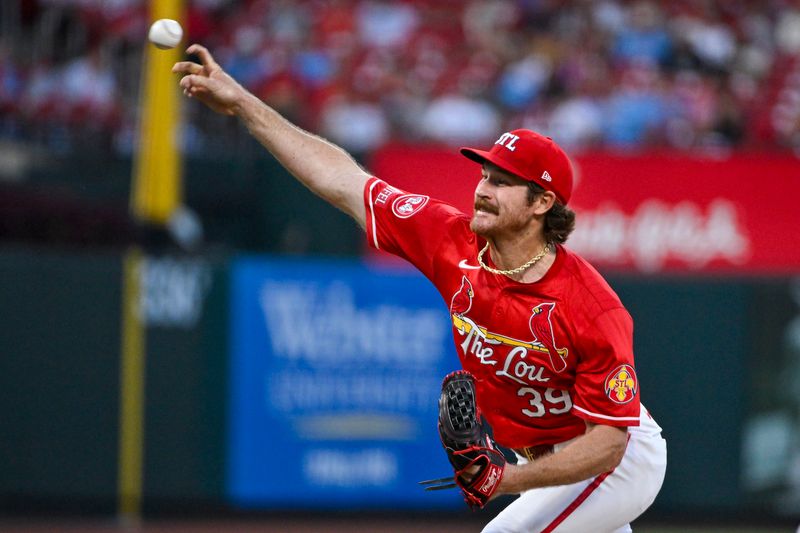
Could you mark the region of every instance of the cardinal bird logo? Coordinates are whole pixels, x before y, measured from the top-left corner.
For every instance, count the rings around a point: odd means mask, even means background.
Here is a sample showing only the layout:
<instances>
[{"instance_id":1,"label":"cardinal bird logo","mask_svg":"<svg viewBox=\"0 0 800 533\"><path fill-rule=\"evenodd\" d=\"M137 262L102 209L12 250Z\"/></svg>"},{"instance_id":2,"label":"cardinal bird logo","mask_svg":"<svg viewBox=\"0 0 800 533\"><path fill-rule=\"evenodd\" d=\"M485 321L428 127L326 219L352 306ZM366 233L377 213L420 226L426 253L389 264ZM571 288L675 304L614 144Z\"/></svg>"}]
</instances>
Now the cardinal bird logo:
<instances>
[{"instance_id":1,"label":"cardinal bird logo","mask_svg":"<svg viewBox=\"0 0 800 533\"><path fill-rule=\"evenodd\" d=\"M450 313L455 315L462 316L470 310L472 305L472 300L474 296L474 291L470 282L465 275L463 276L459 290L452 296L450 307Z\"/></svg>"},{"instance_id":2,"label":"cardinal bird logo","mask_svg":"<svg viewBox=\"0 0 800 533\"><path fill-rule=\"evenodd\" d=\"M542 345L547 349L552 367L555 372L561 372L567 368L566 358L568 354L568 348L557 348L555 344L555 340L550 316L556 304L552 302L540 304L533 308L531 317L529 321L530 332L534 335L535 341Z\"/></svg>"}]
</instances>

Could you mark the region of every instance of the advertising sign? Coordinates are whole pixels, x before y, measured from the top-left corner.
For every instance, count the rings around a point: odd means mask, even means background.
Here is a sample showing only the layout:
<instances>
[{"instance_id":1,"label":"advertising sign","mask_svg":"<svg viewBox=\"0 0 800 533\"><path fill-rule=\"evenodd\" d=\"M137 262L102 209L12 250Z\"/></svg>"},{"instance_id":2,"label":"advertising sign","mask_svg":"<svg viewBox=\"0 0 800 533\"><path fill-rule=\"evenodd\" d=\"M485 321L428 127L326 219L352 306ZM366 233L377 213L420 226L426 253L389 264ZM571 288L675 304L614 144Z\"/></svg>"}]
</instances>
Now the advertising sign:
<instances>
[{"instance_id":1,"label":"advertising sign","mask_svg":"<svg viewBox=\"0 0 800 533\"><path fill-rule=\"evenodd\" d=\"M577 212L576 228L566 244L596 266L608 270L647 272L679 272L790 273L800 271L800 248L796 235L800 222L800 211L796 207L796 200L800 195L800 159L791 154L738 154L725 157L661 153L632 155L600 153L587 153L574 156L575 184L570 206ZM370 167L375 175L401 189L441 199L471 215L474 189L481 174L478 165L461 156L455 148L420 148L391 144L377 153Z\"/></svg>"},{"instance_id":2,"label":"advertising sign","mask_svg":"<svg viewBox=\"0 0 800 533\"><path fill-rule=\"evenodd\" d=\"M248 259L237 260L232 268L231 345L231 400L227 492L233 503L248 507L353 508L456 506L462 502L457 491L424 492L416 482L449 474L451 470L440 445L436 428L439 390L443 376L459 366L452 344L446 307L432 285L422 276L407 269L377 270L354 262Z\"/></svg>"},{"instance_id":3,"label":"advertising sign","mask_svg":"<svg viewBox=\"0 0 800 533\"><path fill-rule=\"evenodd\" d=\"M637 157L626 157L598 154L576 158L580 174L574 197L574 207L579 217L570 245L595 264L618 269L632 269L644 272L685 271L784 273L800 269L800 250L795 235L800 223L800 211L792 204L800 191L800 160L793 156L738 155L720 159L659 154Z\"/></svg>"}]
</instances>

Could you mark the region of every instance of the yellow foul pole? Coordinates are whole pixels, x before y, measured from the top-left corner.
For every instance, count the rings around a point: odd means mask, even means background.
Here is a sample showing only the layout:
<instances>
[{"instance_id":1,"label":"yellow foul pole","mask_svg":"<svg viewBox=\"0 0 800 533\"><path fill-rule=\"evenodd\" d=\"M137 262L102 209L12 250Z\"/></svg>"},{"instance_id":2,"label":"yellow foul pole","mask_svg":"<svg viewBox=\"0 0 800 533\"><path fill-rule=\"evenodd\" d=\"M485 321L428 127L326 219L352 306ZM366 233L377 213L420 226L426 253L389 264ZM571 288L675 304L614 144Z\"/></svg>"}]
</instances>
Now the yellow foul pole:
<instances>
[{"instance_id":1,"label":"yellow foul pole","mask_svg":"<svg viewBox=\"0 0 800 533\"><path fill-rule=\"evenodd\" d=\"M134 160L130 204L131 214L139 221L148 225L163 226L181 202L181 160L177 142L180 94L171 66L181 58L183 43L173 50L161 50L146 42L144 53L139 107L140 111L137 154ZM144 458L146 339L146 321L141 310L143 273L146 265L145 253L135 245L128 250L123 262L121 334L120 393L118 484L118 512L121 520L135 522L140 519L143 490ZM184 0L150 0L150 21L166 18L184 22Z\"/></svg>"},{"instance_id":2,"label":"yellow foul pole","mask_svg":"<svg viewBox=\"0 0 800 533\"><path fill-rule=\"evenodd\" d=\"M145 50L143 77L143 91L140 97L141 121L139 129L139 147L138 156L134 162L133 189L131 199L131 209L134 216L145 222L156 224L165 224L181 200L182 191L180 170L180 155L177 144L177 130L179 114L180 91L174 75L170 72L172 65L182 57L182 43L172 50L161 50L148 43ZM164 18L183 20L183 0L150 0L151 21Z\"/></svg>"}]
</instances>

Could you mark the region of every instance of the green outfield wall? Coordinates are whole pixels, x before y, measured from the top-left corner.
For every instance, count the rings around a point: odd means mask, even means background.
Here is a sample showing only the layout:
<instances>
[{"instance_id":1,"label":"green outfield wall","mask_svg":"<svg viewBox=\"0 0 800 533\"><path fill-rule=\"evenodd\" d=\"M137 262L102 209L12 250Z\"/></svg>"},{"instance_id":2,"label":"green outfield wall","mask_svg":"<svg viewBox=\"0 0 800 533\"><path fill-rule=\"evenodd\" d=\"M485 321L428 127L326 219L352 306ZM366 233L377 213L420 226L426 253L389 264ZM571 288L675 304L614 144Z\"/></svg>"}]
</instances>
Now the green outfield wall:
<instances>
[{"instance_id":1,"label":"green outfield wall","mask_svg":"<svg viewBox=\"0 0 800 533\"><path fill-rule=\"evenodd\" d=\"M797 460L798 404L796 395L798 306L796 301L797 283L790 278L742 279L638 278L611 276L611 281L635 318L635 347L643 401L663 427L669 443L669 467L665 486L652 512L673 513L752 511L791 516L797 492L790 465ZM36 506L113 511L116 499L120 368L121 253L62 251L7 247L0 250L0 392L0 510L8 512ZM146 256L147 272L143 276L143 317L146 327L144 510L182 506L226 506L225 475L228 392L228 256L153 256Z\"/></svg>"},{"instance_id":2,"label":"green outfield wall","mask_svg":"<svg viewBox=\"0 0 800 533\"><path fill-rule=\"evenodd\" d=\"M0 251L0 388L3 401L0 417L0 504L7 510L32 506L113 510L116 502L118 460L120 363L121 343L121 253L54 252L27 247ZM144 454L144 492L147 500L189 504L221 501L223 485L225 383L226 377L225 262L211 257L195 258L150 256L147 261L144 301L146 347Z\"/></svg>"}]
</instances>

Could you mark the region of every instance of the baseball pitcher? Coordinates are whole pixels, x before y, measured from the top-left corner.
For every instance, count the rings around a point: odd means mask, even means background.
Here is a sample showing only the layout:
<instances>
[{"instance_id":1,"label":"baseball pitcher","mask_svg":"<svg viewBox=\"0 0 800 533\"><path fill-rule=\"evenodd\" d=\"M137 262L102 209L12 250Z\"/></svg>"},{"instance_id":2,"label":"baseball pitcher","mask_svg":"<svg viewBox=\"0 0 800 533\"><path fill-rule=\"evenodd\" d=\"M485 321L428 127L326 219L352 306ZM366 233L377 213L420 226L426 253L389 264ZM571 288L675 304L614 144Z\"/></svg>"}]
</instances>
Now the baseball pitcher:
<instances>
[{"instance_id":1,"label":"baseball pitcher","mask_svg":"<svg viewBox=\"0 0 800 533\"><path fill-rule=\"evenodd\" d=\"M480 173L471 216L433 198L400 190L365 171L342 149L293 125L246 90L220 68L206 48L195 44L186 49L201 62L182 61L173 67L185 95L201 101L217 112L237 116L259 142L308 188L355 219L365 229L369 245L407 259L436 286L448 306L454 340L463 369L444 378L440 400L439 433L454 474L423 484L431 489L459 487L468 505L479 508L501 493L520 495L484 527L484 532L627 532L632 521L653 503L664 479L667 449L660 428L642 404L633 353L633 321L615 293L593 267L564 245L576 221L568 206L574 177L567 155L550 139L525 129L503 133L489 150L461 148L462 154L475 162ZM511 465L497 445L513 450L518 461Z\"/></svg>"}]
</instances>

